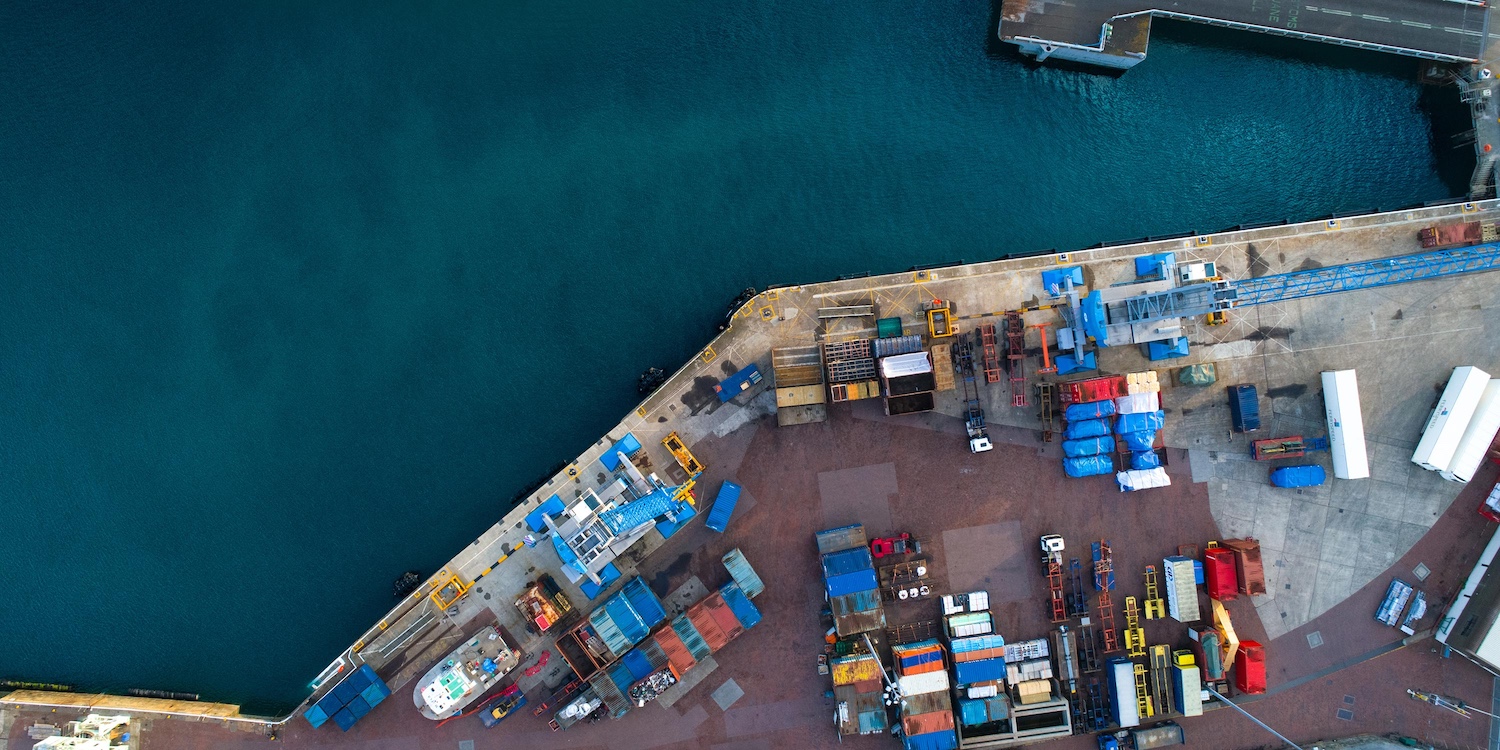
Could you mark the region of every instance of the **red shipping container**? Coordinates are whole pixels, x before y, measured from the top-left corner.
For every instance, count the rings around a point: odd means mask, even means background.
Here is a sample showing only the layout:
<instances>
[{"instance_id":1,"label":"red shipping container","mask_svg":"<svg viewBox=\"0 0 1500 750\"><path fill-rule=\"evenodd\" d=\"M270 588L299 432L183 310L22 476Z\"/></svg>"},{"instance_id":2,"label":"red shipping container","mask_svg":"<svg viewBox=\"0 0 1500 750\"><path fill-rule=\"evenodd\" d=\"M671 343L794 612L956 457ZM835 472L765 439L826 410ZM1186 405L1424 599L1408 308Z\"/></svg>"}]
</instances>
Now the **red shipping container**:
<instances>
[{"instance_id":1,"label":"red shipping container","mask_svg":"<svg viewBox=\"0 0 1500 750\"><path fill-rule=\"evenodd\" d=\"M1236 561L1236 571L1238 579L1238 589L1240 593L1250 595L1265 595L1267 591L1264 575L1260 545L1257 540L1248 538L1240 540L1224 540L1223 545L1233 551Z\"/></svg>"},{"instance_id":2,"label":"red shipping container","mask_svg":"<svg viewBox=\"0 0 1500 750\"><path fill-rule=\"evenodd\" d=\"M727 644L729 639L720 627L704 602L700 602L687 610L686 614L712 652L717 652Z\"/></svg>"},{"instance_id":3,"label":"red shipping container","mask_svg":"<svg viewBox=\"0 0 1500 750\"><path fill-rule=\"evenodd\" d=\"M1246 640L1241 642L1235 660L1235 683L1239 692L1247 694L1265 694L1267 685L1266 676L1265 655L1263 646L1255 641Z\"/></svg>"},{"instance_id":4,"label":"red shipping container","mask_svg":"<svg viewBox=\"0 0 1500 750\"><path fill-rule=\"evenodd\" d=\"M733 640L743 633L743 628L737 617L724 601L721 594L716 591L704 600L703 604L707 607L712 617L726 637L726 642Z\"/></svg>"},{"instance_id":5,"label":"red shipping container","mask_svg":"<svg viewBox=\"0 0 1500 750\"><path fill-rule=\"evenodd\" d=\"M1205 583L1209 597L1223 601L1230 601L1238 597L1238 588L1235 557L1232 551L1224 547L1211 547L1204 550Z\"/></svg>"}]
</instances>

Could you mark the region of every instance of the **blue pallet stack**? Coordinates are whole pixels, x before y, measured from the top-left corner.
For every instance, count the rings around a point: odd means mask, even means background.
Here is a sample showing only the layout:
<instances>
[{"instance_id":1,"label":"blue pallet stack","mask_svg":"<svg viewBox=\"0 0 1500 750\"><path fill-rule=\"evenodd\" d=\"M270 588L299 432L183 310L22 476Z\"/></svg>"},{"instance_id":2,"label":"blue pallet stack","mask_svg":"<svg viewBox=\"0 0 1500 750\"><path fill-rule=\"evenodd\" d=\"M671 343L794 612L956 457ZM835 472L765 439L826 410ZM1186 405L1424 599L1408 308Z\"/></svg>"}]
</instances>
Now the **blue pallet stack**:
<instances>
[{"instance_id":1,"label":"blue pallet stack","mask_svg":"<svg viewBox=\"0 0 1500 750\"><path fill-rule=\"evenodd\" d=\"M303 713L312 727L318 728L331 719L344 732L392 693L390 689L369 665L363 665L353 672Z\"/></svg>"}]
</instances>

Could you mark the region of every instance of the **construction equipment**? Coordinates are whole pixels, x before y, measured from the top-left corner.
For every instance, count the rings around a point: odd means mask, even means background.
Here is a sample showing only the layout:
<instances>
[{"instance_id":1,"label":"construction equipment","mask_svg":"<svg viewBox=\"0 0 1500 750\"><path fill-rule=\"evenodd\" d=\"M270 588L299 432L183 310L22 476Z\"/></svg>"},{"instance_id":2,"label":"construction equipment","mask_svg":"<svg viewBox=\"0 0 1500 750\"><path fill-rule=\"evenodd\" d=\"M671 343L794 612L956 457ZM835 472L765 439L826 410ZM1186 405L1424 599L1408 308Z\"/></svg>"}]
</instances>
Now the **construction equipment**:
<instances>
[{"instance_id":1,"label":"construction equipment","mask_svg":"<svg viewBox=\"0 0 1500 750\"><path fill-rule=\"evenodd\" d=\"M705 467L690 451L677 433L673 431L663 439L662 443L675 459L690 479L696 479L703 471Z\"/></svg>"},{"instance_id":2,"label":"construction equipment","mask_svg":"<svg viewBox=\"0 0 1500 750\"><path fill-rule=\"evenodd\" d=\"M1000 378L999 362L995 326L991 324L980 324L975 331L975 337L982 354L982 366L987 384L999 382Z\"/></svg>"},{"instance_id":3,"label":"construction equipment","mask_svg":"<svg viewBox=\"0 0 1500 750\"><path fill-rule=\"evenodd\" d=\"M1158 715L1170 713L1174 711L1174 703L1172 685L1172 661L1170 649L1165 645L1153 645L1149 647L1150 681L1150 690L1155 710Z\"/></svg>"},{"instance_id":4,"label":"construction equipment","mask_svg":"<svg viewBox=\"0 0 1500 750\"><path fill-rule=\"evenodd\" d=\"M1051 323L1039 323L1029 327L1037 329L1041 346L1041 351L1043 362L1042 367L1037 370L1037 374L1049 374L1056 373L1057 369L1051 362L1050 353L1047 337L1047 330Z\"/></svg>"},{"instance_id":5,"label":"construction equipment","mask_svg":"<svg viewBox=\"0 0 1500 750\"><path fill-rule=\"evenodd\" d=\"M1080 628L1076 631L1079 639L1077 643L1080 672L1086 674L1099 672L1102 667L1093 628L1087 616L1081 618Z\"/></svg>"},{"instance_id":6,"label":"construction equipment","mask_svg":"<svg viewBox=\"0 0 1500 750\"><path fill-rule=\"evenodd\" d=\"M1038 416L1042 426L1042 436L1043 442L1051 442L1055 430L1053 402L1053 384L1045 383L1037 383L1037 391L1041 409Z\"/></svg>"},{"instance_id":7,"label":"construction equipment","mask_svg":"<svg viewBox=\"0 0 1500 750\"><path fill-rule=\"evenodd\" d=\"M1115 587L1115 578L1112 566L1112 556L1107 540L1092 543L1095 584L1100 593L1098 605L1104 654L1119 651L1120 647L1115 627L1110 590Z\"/></svg>"},{"instance_id":8,"label":"construction equipment","mask_svg":"<svg viewBox=\"0 0 1500 750\"><path fill-rule=\"evenodd\" d=\"M1301 435L1281 438L1271 438L1253 441L1251 453L1253 460L1264 461L1288 458L1299 458L1304 456L1307 451L1327 450L1329 446L1328 438L1318 438L1304 439Z\"/></svg>"},{"instance_id":9,"label":"construction equipment","mask_svg":"<svg viewBox=\"0 0 1500 750\"><path fill-rule=\"evenodd\" d=\"M979 393L973 355L973 345L968 339L958 339L953 346L953 353L956 369L963 382L963 391L962 396L965 400L966 415L965 424L969 440L970 451L975 454L992 450L993 445L988 436L983 410L980 404Z\"/></svg>"},{"instance_id":10,"label":"construction equipment","mask_svg":"<svg viewBox=\"0 0 1500 750\"><path fill-rule=\"evenodd\" d=\"M1139 715L1142 719L1154 716L1154 708L1152 700L1149 694L1146 677L1147 671L1145 666L1137 663L1132 665L1134 678L1135 693Z\"/></svg>"},{"instance_id":11,"label":"construction equipment","mask_svg":"<svg viewBox=\"0 0 1500 750\"><path fill-rule=\"evenodd\" d=\"M1215 599L1210 599L1214 627L1220 637L1223 658L1222 662L1227 670L1228 666L1233 664L1240 645L1240 641L1236 634L1230 617L1222 601Z\"/></svg>"},{"instance_id":12,"label":"construction equipment","mask_svg":"<svg viewBox=\"0 0 1500 750\"><path fill-rule=\"evenodd\" d=\"M1165 604L1159 593L1156 567L1148 564L1145 568L1144 577L1146 593L1146 598L1143 603L1145 619L1149 621L1165 617Z\"/></svg>"},{"instance_id":13,"label":"construction equipment","mask_svg":"<svg viewBox=\"0 0 1500 750\"><path fill-rule=\"evenodd\" d=\"M1010 377L1013 407L1023 407L1027 405L1026 388L1026 378L1024 370L1024 338L1025 326L1021 313L1009 311L1006 315L1007 367Z\"/></svg>"},{"instance_id":14,"label":"construction equipment","mask_svg":"<svg viewBox=\"0 0 1500 750\"><path fill-rule=\"evenodd\" d=\"M441 573L429 580L430 591L429 598L439 610L446 610L464 596L472 584L456 574L449 575L447 580L443 580Z\"/></svg>"},{"instance_id":15,"label":"construction equipment","mask_svg":"<svg viewBox=\"0 0 1500 750\"><path fill-rule=\"evenodd\" d=\"M955 336L959 331L952 317L951 304L947 301L934 298L924 305L929 332L931 338L941 338Z\"/></svg>"},{"instance_id":16,"label":"construction equipment","mask_svg":"<svg viewBox=\"0 0 1500 750\"><path fill-rule=\"evenodd\" d=\"M1069 564L1069 572L1071 592L1067 595L1069 615L1075 617L1084 617L1088 614L1087 591L1084 587L1082 576L1082 567L1079 558L1072 558Z\"/></svg>"},{"instance_id":17,"label":"construction equipment","mask_svg":"<svg viewBox=\"0 0 1500 750\"><path fill-rule=\"evenodd\" d=\"M1140 626L1139 610L1136 597L1128 595L1125 599L1125 617L1126 625L1124 633L1125 647L1128 655L1132 657L1146 656L1145 631Z\"/></svg>"}]
</instances>

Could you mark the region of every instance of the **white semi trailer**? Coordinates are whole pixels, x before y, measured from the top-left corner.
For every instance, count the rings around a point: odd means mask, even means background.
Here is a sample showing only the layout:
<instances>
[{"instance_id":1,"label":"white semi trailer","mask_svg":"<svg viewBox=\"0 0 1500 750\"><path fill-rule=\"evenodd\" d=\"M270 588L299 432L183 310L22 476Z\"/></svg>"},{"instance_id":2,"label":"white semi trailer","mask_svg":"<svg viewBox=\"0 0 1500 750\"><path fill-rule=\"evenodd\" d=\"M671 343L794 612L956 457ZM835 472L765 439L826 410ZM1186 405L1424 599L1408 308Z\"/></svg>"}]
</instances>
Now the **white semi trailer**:
<instances>
[{"instance_id":1,"label":"white semi trailer","mask_svg":"<svg viewBox=\"0 0 1500 750\"><path fill-rule=\"evenodd\" d=\"M1370 477L1356 373L1352 370L1321 372L1331 454L1335 477L1342 479L1361 479Z\"/></svg>"}]
</instances>

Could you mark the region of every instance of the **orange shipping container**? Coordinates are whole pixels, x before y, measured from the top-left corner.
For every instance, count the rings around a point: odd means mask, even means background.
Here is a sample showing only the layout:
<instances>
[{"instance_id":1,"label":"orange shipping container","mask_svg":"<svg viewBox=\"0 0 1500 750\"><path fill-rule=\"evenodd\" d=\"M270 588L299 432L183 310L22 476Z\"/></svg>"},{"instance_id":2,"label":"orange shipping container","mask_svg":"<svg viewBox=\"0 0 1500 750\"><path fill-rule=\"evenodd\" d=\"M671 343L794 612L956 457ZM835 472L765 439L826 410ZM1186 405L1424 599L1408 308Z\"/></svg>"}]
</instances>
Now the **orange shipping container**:
<instances>
[{"instance_id":1,"label":"orange shipping container","mask_svg":"<svg viewBox=\"0 0 1500 750\"><path fill-rule=\"evenodd\" d=\"M667 657L670 665L677 674L681 675L697 663L677 633L670 627L663 627L654 635L654 639Z\"/></svg>"},{"instance_id":2,"label":"orange shipping container","mask_svg":"<svg viewBox=\"0 0 1500 750\"><path fill-rule=\"evenodd\" d=\"M908 736L950 730L954 730L954 714L950 711L939 711L910 716L905 716L902 721L904 730Z\"/></svg>"}]
</instances>

